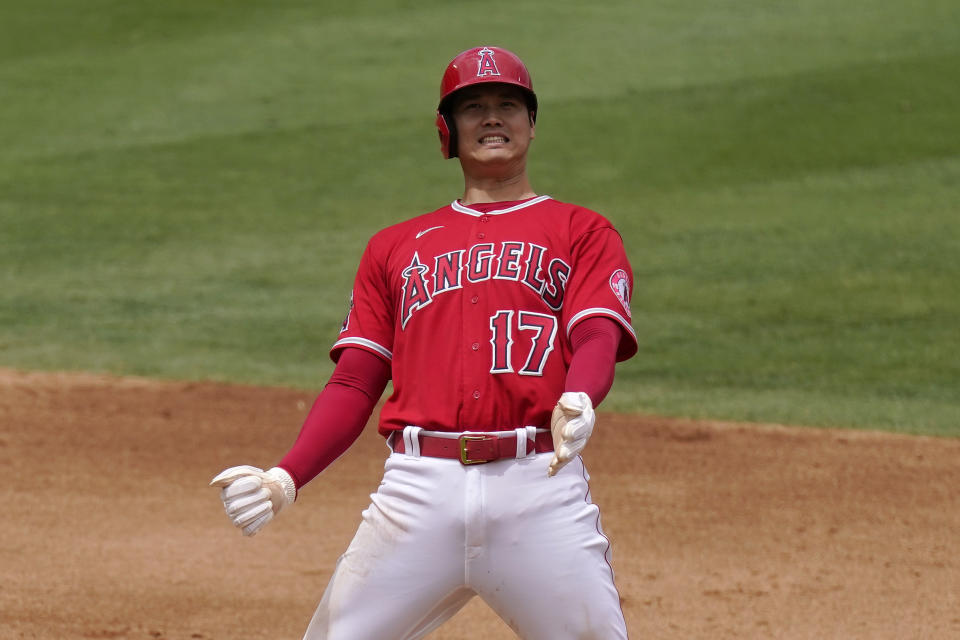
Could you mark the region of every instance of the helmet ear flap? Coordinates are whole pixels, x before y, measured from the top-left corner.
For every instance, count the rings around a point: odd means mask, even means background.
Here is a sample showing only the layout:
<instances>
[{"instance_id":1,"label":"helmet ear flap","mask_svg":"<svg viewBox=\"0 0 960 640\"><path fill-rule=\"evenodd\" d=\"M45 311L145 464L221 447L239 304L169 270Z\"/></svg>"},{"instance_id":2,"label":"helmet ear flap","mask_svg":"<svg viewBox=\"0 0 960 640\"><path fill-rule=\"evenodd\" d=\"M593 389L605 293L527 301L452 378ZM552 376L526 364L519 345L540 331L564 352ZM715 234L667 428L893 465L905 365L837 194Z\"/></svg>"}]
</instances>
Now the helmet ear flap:
<instances>
[{"instance_id":1,"label":"helmet ear flap","mask_svg":"<svg viewBox=\"0 0 960 640\"><path fill-rule=\"evenodd\" d=\"M455 124L450 116L438 110L436 120L436 124L441 145L441 151L444 158L449 159L457 156L457 140Z\"/></svg>"}]
</instances>

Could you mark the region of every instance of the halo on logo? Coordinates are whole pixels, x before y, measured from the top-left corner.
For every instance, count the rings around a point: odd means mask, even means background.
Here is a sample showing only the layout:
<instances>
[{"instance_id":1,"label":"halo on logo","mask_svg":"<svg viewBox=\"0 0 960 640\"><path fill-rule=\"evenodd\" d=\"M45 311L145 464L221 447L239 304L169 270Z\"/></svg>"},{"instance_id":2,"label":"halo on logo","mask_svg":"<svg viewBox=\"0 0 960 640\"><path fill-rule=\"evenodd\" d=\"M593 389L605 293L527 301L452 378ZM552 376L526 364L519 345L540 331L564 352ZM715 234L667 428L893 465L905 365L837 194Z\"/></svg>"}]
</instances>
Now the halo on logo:
<instances>
[{"instance_id":1,"label":"halo on logo","mask_svg":"<svg viewBox=\"0 0 960 640\"><path fill-rule=\"evenodd\" d=\"M628 319L631 318L629 284L629 277L625 270L621 269L617 269L611 276L609 280L611 288L623 307L626 313Z\"/></svg>"}]
</instances>

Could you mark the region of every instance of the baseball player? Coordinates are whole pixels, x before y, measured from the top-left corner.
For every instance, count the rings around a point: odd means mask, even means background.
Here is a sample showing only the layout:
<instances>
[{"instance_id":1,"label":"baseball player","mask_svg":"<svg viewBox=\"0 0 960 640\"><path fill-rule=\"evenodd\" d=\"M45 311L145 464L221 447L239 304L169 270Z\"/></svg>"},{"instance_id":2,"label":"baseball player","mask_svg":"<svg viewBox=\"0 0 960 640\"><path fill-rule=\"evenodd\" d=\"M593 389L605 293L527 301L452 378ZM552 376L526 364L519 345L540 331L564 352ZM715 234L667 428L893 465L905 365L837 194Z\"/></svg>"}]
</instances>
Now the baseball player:
<instances>
[{"instance_id":1,"label":"baseball player","mask_svg":"<svg viewBox=\"0 0 960 640\"><path fill-rule=\"evenodd\" d=\"M631 270L618 231L598 213L533 192L525 164L535 133L537 99L528 69L514 53L490 45L464 51L451 60L443 76L436 122L444 156L459 159L464 179L463 197L446 206L382 230L370 239L359 265L346 318L330 354L337 368L314 404L293 447L275 468L231 467L214 478L228 516L247 535L254 535L295 499L298 491L355 442L390 379L394 389L381 410L378 429L391 449L382 480L347 551L341 557L303 638L310 640L403 640L423 638L478 594L520 637L531 640L620 639L628 637L597 507L591 501L586 470L580 454L594 429L594 410L612 386L616 362L634 356L638 344L630 322Z\"/></svg>"}]
</instances>

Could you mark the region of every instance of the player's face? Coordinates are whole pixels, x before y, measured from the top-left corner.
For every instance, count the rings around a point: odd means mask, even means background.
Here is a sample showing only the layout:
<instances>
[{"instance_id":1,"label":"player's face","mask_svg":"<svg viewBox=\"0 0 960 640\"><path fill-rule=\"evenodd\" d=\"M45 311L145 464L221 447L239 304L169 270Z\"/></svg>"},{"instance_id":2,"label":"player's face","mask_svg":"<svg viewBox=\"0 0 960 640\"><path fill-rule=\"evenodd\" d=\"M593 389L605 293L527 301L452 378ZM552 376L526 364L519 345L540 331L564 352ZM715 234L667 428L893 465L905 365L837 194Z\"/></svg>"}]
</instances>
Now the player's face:
<instances>
[{"instance_id":1,"label":"player's face","mask_svg":"<svg viewBox=\"0 0 960 640\"><path fill-rule=\"evenodd\" d=\"M457 131L458 155L464 164L496 165L523 162L535 132L534 126L522 91L512 85L493 83L487 83L464 89L452 109Z\"/></svg>"}]
</instances>

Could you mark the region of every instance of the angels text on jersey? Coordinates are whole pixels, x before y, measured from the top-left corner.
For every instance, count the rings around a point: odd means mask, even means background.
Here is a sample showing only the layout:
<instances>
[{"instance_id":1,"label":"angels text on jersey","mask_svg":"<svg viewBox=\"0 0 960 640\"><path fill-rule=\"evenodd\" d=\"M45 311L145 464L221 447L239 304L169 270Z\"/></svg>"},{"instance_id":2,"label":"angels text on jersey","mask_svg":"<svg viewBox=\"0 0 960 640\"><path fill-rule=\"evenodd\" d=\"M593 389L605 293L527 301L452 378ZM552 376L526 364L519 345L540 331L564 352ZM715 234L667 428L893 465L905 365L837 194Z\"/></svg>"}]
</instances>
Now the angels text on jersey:
<instances>
[{"instance_id":1,"label":"angels text on jersey","mask_svg":"<svg viewBox=\"0 0 960 640\"><path fill-rule=\"evenodd\" d=\"M430 304L436 296L463 288L465 280L472 283L494 280L516 281L535 292L551 310L558 311L562 308L565 286L571 271L570 265L560 258L546 259L547 248L530 242L505 241L475 244L471 248L450 251L423 261L415 250L409 265L402 272L403 281L399 308L401 329L405 329L413 314Z\"/></svg>"}]
</instances>

